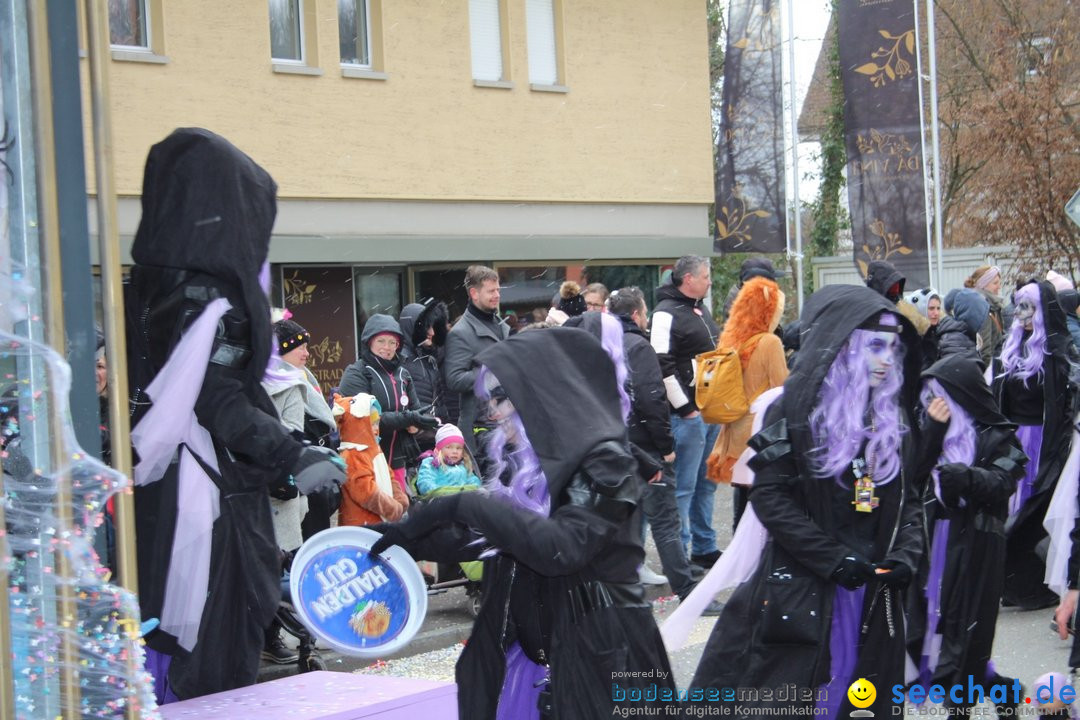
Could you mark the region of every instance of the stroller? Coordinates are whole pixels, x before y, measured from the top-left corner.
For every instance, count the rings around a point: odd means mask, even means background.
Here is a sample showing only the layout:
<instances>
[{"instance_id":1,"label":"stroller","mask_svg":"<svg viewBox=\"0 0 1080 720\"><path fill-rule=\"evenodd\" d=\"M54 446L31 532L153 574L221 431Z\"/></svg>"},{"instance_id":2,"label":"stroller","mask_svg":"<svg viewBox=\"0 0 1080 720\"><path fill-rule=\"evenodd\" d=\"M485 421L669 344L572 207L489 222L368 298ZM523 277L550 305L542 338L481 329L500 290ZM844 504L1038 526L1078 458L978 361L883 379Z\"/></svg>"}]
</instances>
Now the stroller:
<instances>
[{"instance_id":1,"label":"stroller","mask_svg":"<svg viewBox=\"0 0 1080 720\"><path fill-rule=\"evenodd\" d=\"M300 673L315 671L327 670L327 665L315 647L315 639L301 621L292 600L289 569L292 562L293 556L290 552L286 557L281 585L282 595L275 617L283 630L298 640L297 654L298 654L297 666Z\"/></svg>"}]
</instances>

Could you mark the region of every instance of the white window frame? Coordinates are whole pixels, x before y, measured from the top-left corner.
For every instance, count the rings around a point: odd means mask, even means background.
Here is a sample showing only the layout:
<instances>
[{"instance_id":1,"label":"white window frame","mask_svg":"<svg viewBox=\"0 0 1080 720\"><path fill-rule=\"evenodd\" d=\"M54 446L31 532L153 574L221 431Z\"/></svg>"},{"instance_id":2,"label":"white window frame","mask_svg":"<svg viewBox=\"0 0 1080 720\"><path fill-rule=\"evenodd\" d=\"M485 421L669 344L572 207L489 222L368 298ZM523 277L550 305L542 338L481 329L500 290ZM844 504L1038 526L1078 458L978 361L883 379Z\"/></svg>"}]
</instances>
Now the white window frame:
<instances>
[{"instance_id":1,"label":"white window frame","mask_svg":"<svg viewBox=\"0 0 1080 720\"><path fill-rule=\"evenodd\" d=\"M364 8L364 17L365 47L367 51L367 63L360 63L346 62L339 57L340 64L344 68L353 68L374 69L374 54L372 44L372 40L373 34L371 24L371 0L359 0L363 2ZM340 9L338 14L339 26L339 54L341 42L340 32ZM358 0L348 0L355 4Z\"/></svg>"},{"instance_id":2,"label":"white window frame","mask_svg":"<svg viewBox=\"0 0 1080 720\"><path fill-rule=\"evenodd\" d=\"M144 25L145 44L139 45L117 44L113 44L110 37L110 49L125 51L150 52L153 47L153 34L151 16L151 4L150 0L132 0L140 6Z\"/></svg>"},{"instance_id":3,"label":"white window frame","mask_svg":"<svg viewBox=\"0 0 1080 720\"><path fill-rule=\"evenodd\" d=\"M494 4L498 17L497 35L499 58L499 77L494 79L490 77L478 78L477 65L477 46L475 30L477 26L475 22L477 14L474 10L474 4L485 0L469 0L469 43L471 65L470 69L474 85L478 87L492 87L508 89L513 89L513 84L510 80L510 63L507 31L508 23L507 0L486 0Z\"/></svg>"},{"instance_id":4,"label":"white window frame","mask_svg":"<svg viewBox=\"0 0 1080 720\"><path fill-rule=\"evenodd\" d=\"M299 58L280 58L274 56L273 45L273 21L272 14L269 18L271 25L270 29L271 35L271 61L276 64L281 63L301 65L305 65L306 53L304 13L304 0L284 0L284 2L295 3L297 17L298 21L297 26L298 37L297 40L299 52ZM272 10L271 4L274 0L267 0L268 15Z\"/></svg>"}]
</instances>

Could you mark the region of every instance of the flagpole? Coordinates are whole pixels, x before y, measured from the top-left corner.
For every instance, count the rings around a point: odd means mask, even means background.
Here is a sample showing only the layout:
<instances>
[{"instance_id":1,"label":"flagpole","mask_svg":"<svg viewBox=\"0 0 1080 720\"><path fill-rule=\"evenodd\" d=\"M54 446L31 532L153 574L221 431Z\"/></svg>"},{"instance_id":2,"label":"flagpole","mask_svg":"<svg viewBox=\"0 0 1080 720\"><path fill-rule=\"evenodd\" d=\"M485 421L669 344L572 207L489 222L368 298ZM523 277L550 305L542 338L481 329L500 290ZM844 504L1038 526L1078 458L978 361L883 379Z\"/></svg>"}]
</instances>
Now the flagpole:
<instances>
[{"instance_id":1,"label":"flagpole","mask_svg":"<svg viewBox=\"0 0 1080 720\"><path fill-rule=\"evenodd\" d=\"M933 147L933 182L934 204L934 230L937 253L937 284L939 291L943 291L942 285L943 277L943 237L941 203L939 125L936 56L936 37L933 0L926 0L928 31L928 48L930 68L931 132Z\"/></svg>"},{"instance_id":2,"label":"flagpole","mask_svg":"<svg viewBox=\"0 0 1080 720\"><path fill-rule=\"evenodd\" d=\"M798 147L799 137L797 126L797 90L794 70L795 66L793 0L787 0L787 9L790 103L793 183L793 203L796 247L794 255L796 270L797 311L802 314L804 296L803 275L803 258L799 185ZM790 258L791 253L789 244L788 254Z\"/></svg>"},{"instance_id":3,"label":"flagpole","mask_svg":"<svg viewBox=\"0 0 1080 720\"><path fill-rule=\"evenodd\" d=\"M937 287L939 292L944 290L940 287L940 275L937 282L933 282L935 276L933 261L934 255L932 243L932 214L928 157L926 143L925 102L923 88L922 48L920 39L919 6L919 0L913 0L916 57L921 149L924 198L924 206L928 271L927 279L930 284Z\"/></svg>"}]
</instances>

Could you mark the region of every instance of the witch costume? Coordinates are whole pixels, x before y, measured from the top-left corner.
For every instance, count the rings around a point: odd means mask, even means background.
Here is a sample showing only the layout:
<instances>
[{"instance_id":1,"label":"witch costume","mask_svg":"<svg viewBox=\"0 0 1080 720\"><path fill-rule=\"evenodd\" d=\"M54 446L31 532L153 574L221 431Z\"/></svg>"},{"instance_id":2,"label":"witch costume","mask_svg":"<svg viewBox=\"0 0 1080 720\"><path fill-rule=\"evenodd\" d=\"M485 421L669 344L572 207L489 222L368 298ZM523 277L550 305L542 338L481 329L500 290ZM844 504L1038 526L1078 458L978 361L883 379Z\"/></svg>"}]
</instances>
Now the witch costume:
<instances>
[{"instance_id":1,"label":"witch costume","mask_svg":"<svg viewBox=\"0 0 1080 720\"><path fill-rule=\"evenodd\" d=\"M998 677L990 664L1004 575L1005 540L1004 525L1008 512L1008 502L1028 462L1015 435L1015 426L1002 415L983 377L981 362L958 354L943 358L924 371L924 405L934 397L944 397L951 411L949 420L941 423L927 416L922 437L919 477L923 483L930 549L926 557L928 578L925 584L925 632L919 653L920 684L926 687L936 684L946 687L968 683L969 675L977 685L1012 684L1012 679Z\"/></svg>"},{"instance_id":2,"label":"witch costume","mask_svg":"<svg viewBox=\"0 0 1080 720\"><path fill-rule=\"evenodd\" d=\"M756 571L736 588L712 632L690 686L760 689L736 716L755 717L764 709L792 708L833 717L847 717L852 710L846 690L857 678L868 678L879 690L871 709L879 718L889 714L889 693L882 690L905 680L905 637L902 588L911 577L923 547L921 515L911 471L915 453L907 418L919 365L918 353L908 352L887 371L880 399L871 386L861 417L843 417L857 439L835 461L839 469L827 473L816 468L816 459L824 456L814 412L827 405L826 395L832 392L831 405L849 413L858 396L855 391L830 389L838 369L847 379L864 373L862 382L869 385L870 368L856 344L894 333L909 350L918 341L914 330L884 297L862 286L828 286L807 301L802 320L803 333L799 355L781 394L764 413L763 429L751 439L753 480L749 502L768 534ZM877 454L883 443L892 451ZM878 433L875 417L884 424Z\"/></svg>"},{"instance_id":3,"label":"witch costume","mask_svg":"<svg viewBox=\"0 0 1080 720\"><path fill-rule=\"evenodd\" d=\"M993 392L1003 415L1018 426L1017 437L1030 461L1011 501L1007 529L1006 575L1003 602L1029 610L1057 605L1057 596L1044 584L1046 533L1043 523L1054 490L1070 452L1072 436L1072 421L1076 413L1076 389L1070 378L1069 335L1065 316L1052 285L1046 281L1027 284L1017 292L1017 304L1025 293L1037 299L1032 331L1015 326L1022 320L1016 319L1003 347L1001 359L994 363L997 370L992 383ZM1029 357L1037 362L1037 368L1029 374L1023 370ZM1015 353L1017 365L1010 371L1006 361ZM1036 335L1043 335L1042 347L1035 347Z\"/></svg>"},{"instance_id":4,"label":"witch costume","mask_svg":"<svg viewBox=\"0 0 1080 720\"><path fill-rule=\"evenodd\" d=\"M493 432L507 434L504 447L495 434L490 443L497 468L504 463L503 482L488 480L488 492L461 493L436 499L412 510L404 522L382 527L385 534L372 551L397 543L412 554L444 562L484 559L484 599L471 636L457 664L459 715L474 719L555 717L561 720L609 717L634 692L655 698L675 694L669 663L636 572L645 555L631 519L642 490L629 452L612 362L592 334L575 328L558 328L516 335L480 353L479 389L495 409L508 399L516 411ZM547 511L510 499L525 494ZM490 376L501 385L485 390L481 384Z\"/></svg>"},{"instance_id":5,"label":"witch costume","mask_svg":"<svg viewBox=\"0 0 1080 720\"><path fill-rule=\"evenodd\" d=\"M135 262L125 293L133 445L138 461L133 472L140 603L143 618L160 618L160 628L147 637L149 670L158 678L159 700L183 699L255 683L265 628L270 624L280 599L280 559L271 519L268 490L293 478L302 493L344 481L344 474L324 451L297 442L279 421L273 404L261 384L273 346L267 290L260 284L276 210L274 181L261 167L220 136L202 129L179 129L151 149L145 168L140 222L131 252Z\"/></svg>"}]
</instances>

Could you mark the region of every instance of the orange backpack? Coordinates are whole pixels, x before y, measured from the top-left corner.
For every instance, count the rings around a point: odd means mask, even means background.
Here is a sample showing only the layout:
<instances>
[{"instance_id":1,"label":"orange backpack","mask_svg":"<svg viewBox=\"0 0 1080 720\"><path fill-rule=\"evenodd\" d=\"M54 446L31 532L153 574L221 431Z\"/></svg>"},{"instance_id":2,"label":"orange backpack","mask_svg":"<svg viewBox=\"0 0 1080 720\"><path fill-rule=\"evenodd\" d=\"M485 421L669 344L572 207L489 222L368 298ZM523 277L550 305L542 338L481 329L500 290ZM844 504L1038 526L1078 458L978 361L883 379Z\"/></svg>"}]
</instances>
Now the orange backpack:
<instances>
[{"instance_id":1,"label":"orange backpack","mask_svg":"<svg viewBox=\"0 0 1080 720\"><path fill-rule=\"evenodd\" d=\"M740 351L766 333L760 333L753 336L736 348L718 346L715 350L697 355L695 360L697 368L695 394L696 403L705 422L715 424L727 424L742 418L749 410L750 403L745 393L740 355Z\"/></svg>"}]
</instances>

